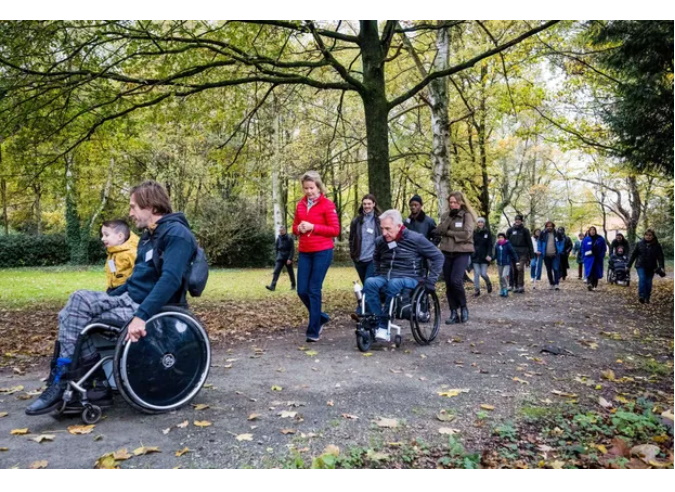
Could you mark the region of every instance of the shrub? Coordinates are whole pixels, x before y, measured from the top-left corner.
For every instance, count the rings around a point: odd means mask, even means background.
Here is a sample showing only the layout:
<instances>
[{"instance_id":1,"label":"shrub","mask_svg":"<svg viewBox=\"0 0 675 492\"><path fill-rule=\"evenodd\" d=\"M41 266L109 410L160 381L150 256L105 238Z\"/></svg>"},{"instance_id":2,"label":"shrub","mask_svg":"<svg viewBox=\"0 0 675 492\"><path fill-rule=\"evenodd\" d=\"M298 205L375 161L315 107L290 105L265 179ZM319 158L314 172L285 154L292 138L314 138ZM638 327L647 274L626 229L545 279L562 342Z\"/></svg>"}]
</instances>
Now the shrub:
<instances>
[{"instance_id":1,"label":"shrub","mask_svg":"<svg viewBox=\"0 0 675 492\"><path fill-rule=\"evenodd\" d=\"M67 264L70 259L66 238L63 234L47 235L12 234L0 237L0 268L47 266ZM106 255L102 243L98 238L93 237L89 239L88 252L89 262L93 264L100 263L104 260Z\"/></svg>"}]
</instances>

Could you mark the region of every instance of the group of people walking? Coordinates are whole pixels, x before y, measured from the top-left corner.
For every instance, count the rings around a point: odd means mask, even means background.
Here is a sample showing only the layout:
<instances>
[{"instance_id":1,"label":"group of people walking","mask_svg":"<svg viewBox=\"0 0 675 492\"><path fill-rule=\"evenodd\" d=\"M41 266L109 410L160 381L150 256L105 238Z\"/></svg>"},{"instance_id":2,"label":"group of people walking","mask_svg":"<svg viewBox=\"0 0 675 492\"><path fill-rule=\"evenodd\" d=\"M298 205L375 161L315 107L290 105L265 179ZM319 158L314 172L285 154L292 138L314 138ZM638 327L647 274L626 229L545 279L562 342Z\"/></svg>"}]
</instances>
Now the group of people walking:
<instances>
[{"instance_id":1,"label":"group of people walking","mask_svg":"<svg viewBox=\"0 0 675 492\"><path fill-rule=\"evenodd\" d=\"M489 295L493 289L487 268L494 260L498 269L501 297L508 297L509 291L520 294L525 292L525 273L529 265L532 287L535 291L545 269L550 290L560 290L560 281L568 278L570 268L569 257L575 258L578 266L578 278L586 280L588 290L596 290L603 273L607 244L594 226L589 227L585 234L579 233L576 242L568 237L564 227L558 227L551 221L546 222L543 229L534 229L533 233L523 224L523 215L517 214L512 225L504 232L499 232L495 241L485 218L478 216L460 191L453 191L448 198L448 211L441 215L439 225L423 211L423 199L415 194L409 201L410 215L402 221L399 237L404 229L417 234L438 247L443 256L442 273L446 287L446 295L450 314L446 324L463 323L470 320L464 284L467 271L473 270L474 296L481 296L481 278ZM298 203L293 224L293 234L298 237L298 276L296 285L292 270L293 242L282 227L276 246L276 263L270 290L275 290L278 277L284 266L288 269L292 289L296 287L298 295L308 310L307 342L318 342L323 327L330 319L322 309L322 285L333 256L334 238L338 236L340 227L334 203L325 196L325 189L318 173L311 171L302 175L301 182L305 196ZM376 258L377 238L383 235L380 219L382 213L373 194L367 194L362 198L357 216L350 222L349 233L350 256L362 284L379 273ZM663 251L652 229L645 231L644 239L637 244L630 257L629 267L635 264L638 273L640 302L649 303L654 273L664 273ZM618 234L610 246L610 254L619 253L628 257L629 246L623 235ZM389 249L397 247L396 238L387 238L386 243ZM420 281L424 281L425 272L417 272ZM427 256L422 262L423 267L431 260Z\"/></svg>"}]
</instances>

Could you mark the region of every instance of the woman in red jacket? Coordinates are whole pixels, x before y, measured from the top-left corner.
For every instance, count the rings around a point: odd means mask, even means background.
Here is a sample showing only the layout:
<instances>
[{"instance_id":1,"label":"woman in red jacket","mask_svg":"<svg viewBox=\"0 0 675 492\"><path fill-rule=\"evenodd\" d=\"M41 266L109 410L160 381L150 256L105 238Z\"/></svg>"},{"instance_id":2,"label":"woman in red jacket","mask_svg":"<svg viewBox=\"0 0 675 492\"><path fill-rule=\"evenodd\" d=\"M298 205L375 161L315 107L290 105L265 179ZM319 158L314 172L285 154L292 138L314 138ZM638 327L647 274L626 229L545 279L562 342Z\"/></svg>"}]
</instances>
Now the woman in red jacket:
<instances>
[{"instance_id":1,"label":"woman in red jacket","mask_svg":"<svg viewBox=\"0 0 675 492\"><path fill-rule=\"evenodd\" d=\"M329 321L329 316L322 311L322 285L328 269L332 261L334 244L332 239L339 235L340 226L334 203L325 196L325 188L318 173L314 171L308 171L301 177L301 182L305 195L298 203L293 224L293 232L299 239L298 243L297 294L308 309L309 317L306 342L315 342L319 340L323 325Z\"/></svg>"}]
</instances>

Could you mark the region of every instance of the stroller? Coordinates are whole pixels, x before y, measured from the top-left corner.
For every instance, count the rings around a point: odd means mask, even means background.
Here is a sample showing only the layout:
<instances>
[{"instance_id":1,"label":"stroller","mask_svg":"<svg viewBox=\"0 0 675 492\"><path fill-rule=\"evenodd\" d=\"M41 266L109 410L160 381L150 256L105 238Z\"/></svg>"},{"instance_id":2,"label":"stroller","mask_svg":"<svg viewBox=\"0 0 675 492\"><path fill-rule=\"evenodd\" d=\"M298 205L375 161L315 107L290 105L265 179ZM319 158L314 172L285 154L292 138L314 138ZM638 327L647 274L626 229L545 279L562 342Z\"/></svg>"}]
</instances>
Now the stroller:
<instances>
[{"instance_id":1,"label":"stroller","mask_svg":"<svg viewBox=\"0 0 675 492\"><path fill-rule=\"evenodd\" d=\"M624 254L624 250L621 248L617 248L615 252L610 256L608 264L607 281L611 284L615 284L625 286L630 286L630 274L628 266L628 257Z\"/></svg>"}]
</instances>

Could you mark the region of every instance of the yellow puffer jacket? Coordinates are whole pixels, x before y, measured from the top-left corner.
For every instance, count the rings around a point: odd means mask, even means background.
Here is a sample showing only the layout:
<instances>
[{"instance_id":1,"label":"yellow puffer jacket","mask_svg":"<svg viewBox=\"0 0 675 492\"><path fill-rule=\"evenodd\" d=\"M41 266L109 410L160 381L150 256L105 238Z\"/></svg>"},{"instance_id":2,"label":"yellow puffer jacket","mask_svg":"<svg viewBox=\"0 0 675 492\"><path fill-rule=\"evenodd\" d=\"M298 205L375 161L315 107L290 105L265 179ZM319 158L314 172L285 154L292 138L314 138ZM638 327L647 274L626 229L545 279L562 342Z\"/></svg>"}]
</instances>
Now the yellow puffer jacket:
<instances>
[{"instance_id":1,"label":"yellow puffer jacket","mask_svg":"<svg viewBox=\"0 0 675 492\"><path fill-rule=\"evenodd\" d=\"M105 266L106 280L106 285L107 289L115 288L125 283L133 270L136 258L139 239L137 235L131 232L128 240L123 244L116 246L107 247L107 258Z\"/></svg>"}]
</instances>

